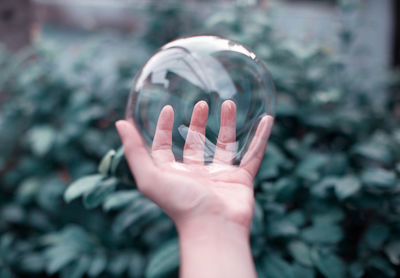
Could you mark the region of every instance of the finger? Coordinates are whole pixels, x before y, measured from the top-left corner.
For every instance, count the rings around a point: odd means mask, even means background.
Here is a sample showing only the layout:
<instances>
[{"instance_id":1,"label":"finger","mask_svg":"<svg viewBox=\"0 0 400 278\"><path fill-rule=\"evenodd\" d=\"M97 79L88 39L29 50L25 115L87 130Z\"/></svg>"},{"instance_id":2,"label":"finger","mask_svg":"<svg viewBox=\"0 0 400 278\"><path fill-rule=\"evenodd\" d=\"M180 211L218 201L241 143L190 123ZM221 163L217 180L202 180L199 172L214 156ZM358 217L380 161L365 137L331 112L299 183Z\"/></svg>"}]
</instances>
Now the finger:
<instances>
[{"instance_id":1,"label":"finger","mask_svg":"<svg viewBox=\"0 0 400 278\"><path fill-rule=\"evenodd\" d=\"M204 164L204 154L205 134L205 130L208 117L208 104L204 101L199 101L194 107L190 124L184 148L183 158L185 163L192 164Z\"/></svg>"},{"instance_id":2,"label":"finger","mask_svg":"<svg viewBox=\"0 0 400 278\"><path fill-rule=\"evenodd\" d=\"M240 164L240 168L246 170L251 176L254 179L258 171L260 165L264 156L265 151L274 121L273 117L266 115L260 121L255 134L246 153L245 154Z\"/></svg>"},{"instance_id":3,"label":"finger","mask_svg":"<svg viewBox=\"0 0 400 278\"><path fill-rule=\"evenodd\" d=\"M144 145L141 137L139 133L134 125L128 121L124 120L119 120L121 121L116 122L116 127L122 141L125 155L126 159L131 170L137 182L138 187L146 184L146 182L152 174L152 170L154 169L154 164L147 150Z\"/></svg>"},{"instance_id":4,"label":"finger","mask_svg":"<svg viewBox=\"0 0 400 278\"><path fill-rule=\"evenodd\" d=\"M232 163L236 149L236 106L234 102L230 100L223 101L221 108L221 123L218 137L216 147L214 158L214 163L225 164L232 164Z\"/></svg>"},{"instance_id":5,"label":"finger","mask_svg":"<svg viewBox=\"0 0 400 278\"><path fill-rule=\"evenodd\" d=\"M174 155L172 151L172 131L174 120L174 111L171 105L166 105L162 110L159 116L154 138L152 146L152 156L155 163L159 164L176 161Z\"/></svg>"}]
</instances>

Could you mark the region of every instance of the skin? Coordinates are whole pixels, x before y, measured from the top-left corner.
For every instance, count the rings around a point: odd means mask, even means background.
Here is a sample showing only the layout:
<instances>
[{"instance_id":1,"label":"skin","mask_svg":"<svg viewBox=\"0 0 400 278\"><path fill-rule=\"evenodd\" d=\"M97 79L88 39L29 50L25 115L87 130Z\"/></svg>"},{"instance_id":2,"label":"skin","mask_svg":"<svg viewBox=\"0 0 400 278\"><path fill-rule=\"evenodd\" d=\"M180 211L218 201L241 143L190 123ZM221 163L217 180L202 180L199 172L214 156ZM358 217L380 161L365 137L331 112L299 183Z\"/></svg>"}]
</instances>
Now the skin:
<instances>
[{"instance_id":1,"label":"skin","mask_svg":"<svg viewBox=\"0 0 400 278\"><path fill-rule=\"evenodd\" d=\"M221 123L213 163L205 165L204 160L205 129L208 116L208 104L203 101L198 102L194 107L183 153L183 163L176 162L171 148L174 113L172 106L165 106L160 113L150 155L143 143L142 139L133 123L123 120L117 122L116 126L122 141L127 161L134 176L139 190L148 198L161 207L175 223L179 236L181 266L180 267L180 277L185 278L241 277L246 278L257 277L249 243L249 236L254 207L253 181L263 158L273 123L272 116L264 116L260 121L251 143L239 166L231 165L234 156L236 133L236 104L229 99L221 105Z\"/></svg>"}]
</instances>

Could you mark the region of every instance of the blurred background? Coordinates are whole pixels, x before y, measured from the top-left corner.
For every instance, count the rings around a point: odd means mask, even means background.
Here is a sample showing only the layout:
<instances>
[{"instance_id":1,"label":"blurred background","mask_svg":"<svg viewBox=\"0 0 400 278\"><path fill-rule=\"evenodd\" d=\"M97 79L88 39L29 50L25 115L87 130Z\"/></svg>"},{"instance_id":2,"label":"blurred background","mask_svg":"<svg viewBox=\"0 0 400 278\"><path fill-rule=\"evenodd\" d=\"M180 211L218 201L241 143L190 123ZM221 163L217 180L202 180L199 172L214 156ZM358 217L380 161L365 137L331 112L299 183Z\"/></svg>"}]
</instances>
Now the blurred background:
<instances>
[{"instance_id":1,"label":"blurred background","mask_svg":"<svg viewBox=\"0 0 400 278\"><path fill-rule=\"evenodd\" d=\"M178 37L203 34L219 35L239 42L253 50L268 66L277 89L276 124L255 184L256 205L251 234L251 243L259 277L276 278L400 277L400 19L400 2L396 0L230 0L213 1L147 0L0 0L0 278L17 277L177 277L179 262L177 235L172 223L162 211L138 192L128 170L114 125L115 121L123 117L126 102L134 76L146 60L162 45Z\"/></svg>"}]
</instances>

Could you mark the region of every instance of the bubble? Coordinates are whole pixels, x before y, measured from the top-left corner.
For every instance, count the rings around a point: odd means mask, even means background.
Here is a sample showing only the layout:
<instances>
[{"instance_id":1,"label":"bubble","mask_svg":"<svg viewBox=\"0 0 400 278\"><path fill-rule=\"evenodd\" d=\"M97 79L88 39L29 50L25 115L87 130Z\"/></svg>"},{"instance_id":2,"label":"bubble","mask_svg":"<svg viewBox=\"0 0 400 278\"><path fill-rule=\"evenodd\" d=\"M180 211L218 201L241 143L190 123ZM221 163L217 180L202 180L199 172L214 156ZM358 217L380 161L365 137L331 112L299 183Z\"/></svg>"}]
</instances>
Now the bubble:
<instances>
[{"instance_id":1,"label":"bubble","mask_svg":"<svg viewBox=\"0 0 400 278\"><path fill-rule=\"evenodd\" d=\"M163 109L163 122L160 122L161 128L160 136L167 136L168 128L172 127L172 150L176 161L192 160L192 162L211 163L215 157L227 157L234 165L240 162L249 145L261 118L266 115L274 116L275 104L275 91L273 82L263 62L257 58L255 54L242 45L227 39L215 36L194 36L179 39L166 44L149 59L136 76L134 82L127 105L126 117L134 121L136 126L141 133L149 150L152 146L160 113ZM205 132L202 131L201 123L193 123L194 128L189 130L192 114L196 104L197 122L206 121ZM221 132L221 138L218 139L221 123L224 129L232 132ZM205 152L195 152L201 148ZM185 148L185 141L188 136L188 142ZM233 122L236 115L236 123Z\"/></svg>"}]
</instances>

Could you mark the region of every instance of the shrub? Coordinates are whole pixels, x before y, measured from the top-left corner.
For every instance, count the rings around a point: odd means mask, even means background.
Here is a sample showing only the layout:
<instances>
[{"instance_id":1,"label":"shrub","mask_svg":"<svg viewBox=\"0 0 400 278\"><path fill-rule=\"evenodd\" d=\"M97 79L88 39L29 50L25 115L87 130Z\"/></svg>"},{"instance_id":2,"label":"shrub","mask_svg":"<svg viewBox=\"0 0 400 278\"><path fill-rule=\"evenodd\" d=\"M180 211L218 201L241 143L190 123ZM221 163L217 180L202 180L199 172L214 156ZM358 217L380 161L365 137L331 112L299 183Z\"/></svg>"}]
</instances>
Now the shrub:
<instances>
[{"instance_id":1,"label":"shrub","mask_svg":"<svg viewBox=\"0 0 400 278\"><path fill-rule=\"evenodd\" d=\"M348 51L338 52L312 41L306 44L278 37L276 28L264 13L251 8L233 7L232 9L214 12L195 33L214 33L238 40L253 49L268 64L277 88L277 115L272 137L254 185L256 204L251 234L252 250L260 277L354 277L396 277L400 262L400 197L398 190L400 167L400 129L394 111L399 78L396 74L378 76L355 73L348 61ZM135 182L128 170L113 123L122 116L132 77L144 61L142 57L136 57L132 63L118 63L112 71L101 72L96 65L96 58L102 55L91 46L66 67L60 62L59 55L64 55L44 45L11 58L4 51L0 59L1 104L0 115L0 199L0 277L176 277L179 260L176 231L167 216L155 205L143 197L135 188ZM154 16L150 30L140 40L151 49L172 38L187 34L171 30L156 42L161 27L171 11L181 20L188 20L180 4L173 11L155 6L150 11ZM339 33L342 49L351 49L354 30L344 25ZM347 3L343 13L352 13L354 8Z\"/></svg>"}]
</instances>

